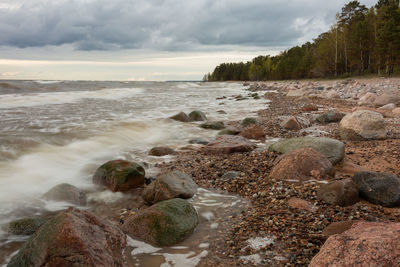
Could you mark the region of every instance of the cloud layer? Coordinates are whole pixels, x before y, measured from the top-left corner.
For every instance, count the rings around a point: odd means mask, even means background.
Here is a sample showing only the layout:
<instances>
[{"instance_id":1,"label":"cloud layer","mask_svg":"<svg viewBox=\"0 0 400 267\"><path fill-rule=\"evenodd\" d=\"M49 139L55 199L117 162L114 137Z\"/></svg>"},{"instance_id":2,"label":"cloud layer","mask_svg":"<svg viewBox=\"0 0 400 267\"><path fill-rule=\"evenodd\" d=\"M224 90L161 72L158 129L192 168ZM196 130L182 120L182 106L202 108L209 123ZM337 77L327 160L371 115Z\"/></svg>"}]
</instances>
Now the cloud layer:
<instances>
[{"instance_id":1,"label":"cloud layer","mask_svg":"<svg viewBox=\"0 0 400 267\"><path fill-rule=\"evenodd\" d=\"M3 0L0 6L0 46L8 46L21 48L32 47L71 45L78 50L101 50L146 49L173 51L205 50L210 47L230 46L286 47L317 36L331 24L335 15L346 1L294 0L193 0L189 1L175 0L14 0ZM363 4L370 5L376 1L364 0Z\"/></svg>"}]
</instances>

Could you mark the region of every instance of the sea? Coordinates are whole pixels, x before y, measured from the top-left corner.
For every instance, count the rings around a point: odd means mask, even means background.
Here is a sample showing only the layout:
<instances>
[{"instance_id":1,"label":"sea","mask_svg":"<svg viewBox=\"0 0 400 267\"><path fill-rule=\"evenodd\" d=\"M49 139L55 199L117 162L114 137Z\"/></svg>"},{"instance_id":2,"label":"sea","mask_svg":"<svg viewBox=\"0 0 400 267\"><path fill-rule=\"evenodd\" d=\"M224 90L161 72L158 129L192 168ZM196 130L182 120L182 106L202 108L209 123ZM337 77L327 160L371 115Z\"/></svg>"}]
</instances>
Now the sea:
<instances>
[{"instance_id":1,"label":"sea","mask_svg":"<svg viewBox=\"0 0 400 267\"><path fill-rule=\"evenodd\" d=\"M257 100L252 98L237 101L235 96L240 95L245 96L249 94L248 88L240 83L178 82L126 82L104 81L29 81L0 80L0 228L12 220L64 209L72 204L46 201L40 197L56 184L68 183L88 191L97 190L92 183L92 177L97 167L110 160L119 159L148 163L151 167L145 172L155 176L158 170L154 166L156 162L174 160L171 156L157 158L148 155L148 151L155 146L169 146L177 150L188 145L189 140L199 138L210 140L215 139L216 131L199 128L200 122L182 123L168 118L182 111L188 113L194 110L202 110L211 121L223 121L238 120L255 115L258 110L267 108L268 101L262 98ZM152 266L169 266L168 262L178 262L184 266L195 266L202 256L207 254L207 243L205 239L196 245L196 249L190 244L174 253L170 251L164 253L154 249L142 249L148 245L129 238L131 246L137 248L135 255L145 254L147 259L137 258L137 265L147 261ZM212 223L211 218L217 216L215 210L218 206L225 205L233 207L232 203L238 203L238 197L217 194L201 188L193 203L211 227ZM19 244L29 237L13 236L0 229L0 251L3 250L3 258L0 252L0 264L6 264L18 247L9 244ZM94 199L108 201L117 201L121 194L99 194ZM152 253L157 254L156 261L147 258ZM203 204L210 209L200 210Z\"/></svg>"}]
</instances>

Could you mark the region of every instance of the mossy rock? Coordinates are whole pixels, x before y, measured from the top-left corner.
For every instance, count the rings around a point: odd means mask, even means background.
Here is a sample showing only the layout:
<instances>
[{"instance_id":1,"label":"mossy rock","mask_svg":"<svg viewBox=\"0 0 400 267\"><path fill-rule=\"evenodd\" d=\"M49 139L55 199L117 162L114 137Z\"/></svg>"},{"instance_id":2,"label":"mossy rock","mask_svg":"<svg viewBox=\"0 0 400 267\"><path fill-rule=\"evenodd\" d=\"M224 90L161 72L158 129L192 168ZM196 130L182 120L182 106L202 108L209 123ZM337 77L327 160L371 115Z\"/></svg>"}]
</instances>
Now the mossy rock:
<instances>
[{"instance_id":1,"label":"mossy rock","mask_svg":"<svg viewBox=\"0 0 400 267\"><path fill-rule=\"evenodd\" d=\"M44 219L38 216L34 216L36 217L32 217L24 218L10 222L5 228L4 230L9 233L11 234L18 235L30 235L34 233L39 227L45 223Z\"/></svg>"},{"instance_id":2,"label":"mossy rock","mask_svg":"<svg viewBox=\"0 0 400 267\"><path fill-rule=\"evenodd\" d=\"M186 122L191 122L192 120L186 113L182 112L179 113L171 117L170 118L177 121Z\"/></svg>"},{"instance_id":3,"label":"mossy rock","mask_svg":"<svg viewBox=\"0 0 400 267\"><path fill-rule=\"evenodd\" d=\"M245 118L241 123L242 126L248 126L252 124L256 124L257 123L257 119L255 118Z\"/></svg>"},{"instance_id":4,"label":"mossy rock","mask_svg":"<svg viewBox=\"0 0 400 267\"><path fill-rule=\"evenodd\" d=\"M206 115L201 111L199 110L196 110L192 111L189 115L190 119L194 121L206 121L207 119Z\"/></svg>"},{"instance_id":5,"label":"mossy rock","mask_svg":"<svg viewBox=\"0 0 400 267\"><path fill-rule=\"evenodd\" d=\"M236 135L240 133L240 131L236 128L232 127L228 127L224 129L219 132L218 131L218 135Z\"/></svg>"},{"instance_id":6,"label":"mossy rock","mask_svg":"<svg viewBox=\"0 0 400 267\"><path fill-rule=\"evenodd\" d=\"M192 234L199 221L198 215L194 207L188 202L180 198L176 198L157 203L146 209L141 210L126 220L122 228L127 234L133 237L139 238L155 246L171 246L185 239Z\"/></svg>"},{"instance_id":7,"label":"mossy rock","mask_svg":"<svg viewBox=\"0 0 400 267\"><path fill-rule=\"evenodd\" d=\"M164 146L158 146L160 147L156 147L152 148L149 152L149 155L153 156L157 156L158 157L168 155L175 154L175 150L171 148Z\"/></svg>"},{"instance_id":8,"label":"mossy rock","mask_svg":"<svg viewBox=\"0 0 400 267\"><path fill-rule=\"evenodd\" d=\"M47 200L58 201L63 201L71 203L77 205L81 206L85 206L87 202L87 200L86 193L78 188L72 185L66 183L62 183L62 184L57 185L52 188L42 196L43 198Z\"/></svg>"},{"instance_id":9,"label":"mossy rock","mask_svg":"<svg viewBox=\"0 0 400 267\"><path fill-rule=\"evenodd\" d=\"M202 124L201 123L200 127L206 129L220 130L225 128L225 126L223 122L206 122Z\"/></svg>"},{"instance_id":10,"label":"mossy rock","mask_svg":"<svg viewBox=\"0 0 400 267\"><path fill-rule=\"evenodd\" d=\"M136 163L123 160L114 160L106 163L99 167L96 171L93 177L93 183L96 184L103 185L107 187L114 192L121 191L119 192L127 191L134 188L140 187L144 185L145 171L141 165Z\"/></svg>"}]
</instances>

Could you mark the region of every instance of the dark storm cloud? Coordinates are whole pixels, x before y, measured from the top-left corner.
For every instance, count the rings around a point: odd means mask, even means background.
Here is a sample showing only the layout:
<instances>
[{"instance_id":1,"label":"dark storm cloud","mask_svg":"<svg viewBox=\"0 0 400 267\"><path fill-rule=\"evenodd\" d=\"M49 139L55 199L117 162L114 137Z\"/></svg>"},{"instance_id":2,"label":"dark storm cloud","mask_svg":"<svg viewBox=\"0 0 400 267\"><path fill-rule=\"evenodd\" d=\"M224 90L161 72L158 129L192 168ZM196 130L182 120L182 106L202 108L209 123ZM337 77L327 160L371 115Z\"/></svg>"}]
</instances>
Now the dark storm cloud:
<instances>
[{"instance_id":1,"label":"dark storm cloud","mask_svg":"<svg viewBox=\"0 0 400 267\"><path fill-rule=\"evenodd\" d=\"M332 22L335 14L346 1L330 1L331 3L319 0L216 0L131 0L15 0L0 4L0 45L23 48L32 47L72 45L79 50L111 50L141 48L164 50L188 50L210 46L237 45L246 46L288 46L297 42L306 32L315 34Z\"/></svg>"}]
</instances>

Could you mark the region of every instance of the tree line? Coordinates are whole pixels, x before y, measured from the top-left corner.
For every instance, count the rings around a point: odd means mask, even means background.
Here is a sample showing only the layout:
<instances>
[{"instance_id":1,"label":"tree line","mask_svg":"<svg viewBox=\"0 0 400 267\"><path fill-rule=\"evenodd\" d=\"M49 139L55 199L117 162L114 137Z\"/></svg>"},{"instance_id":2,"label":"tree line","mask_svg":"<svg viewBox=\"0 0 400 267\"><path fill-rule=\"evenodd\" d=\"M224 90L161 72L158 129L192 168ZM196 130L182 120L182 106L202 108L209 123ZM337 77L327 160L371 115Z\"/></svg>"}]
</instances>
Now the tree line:
<instances>
[{"instance_id":1,"label":"tree line","mask_svg":"<svg viewBox=\"0 0 400 267\"><path fill-rule=\"evenodd\" d=\"M329 77L345 77L368 74L389 75L400 73L400 0L379 0L375 6L368 9L365 5L361 5L358 1L351 1L342 8L341 12L336 15L336 21L329 31L323 33L311 42L290 48L276 56L259 56L246 63L224 63L217 66L212 73L205 74L204 81L249 80L253 81L270 80L314 78Z\"/></svg>"}]
</instances>

